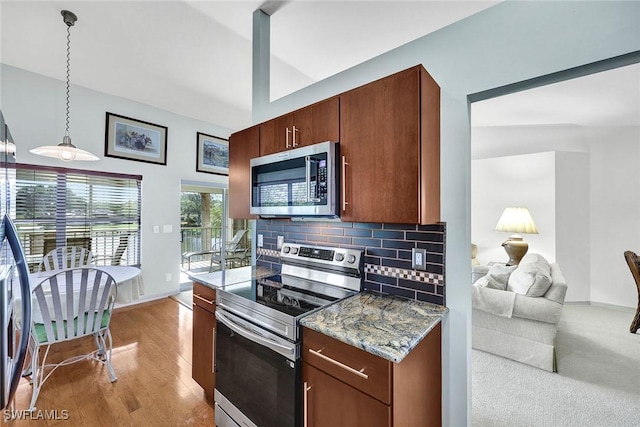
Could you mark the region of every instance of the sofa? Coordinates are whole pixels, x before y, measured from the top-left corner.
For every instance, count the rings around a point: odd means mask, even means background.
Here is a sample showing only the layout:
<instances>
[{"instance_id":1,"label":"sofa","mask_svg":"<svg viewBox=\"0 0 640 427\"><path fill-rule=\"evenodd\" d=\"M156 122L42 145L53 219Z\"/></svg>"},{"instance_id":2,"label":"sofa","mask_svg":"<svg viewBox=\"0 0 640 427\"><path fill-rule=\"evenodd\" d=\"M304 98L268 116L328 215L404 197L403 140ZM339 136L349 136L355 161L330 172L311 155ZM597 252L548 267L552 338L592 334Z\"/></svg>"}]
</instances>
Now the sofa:
<instances>
[{"instance_id":1,"label":"sofa","mask_svg":"<svg viewBox=\"0 0 640 427\"><path fill-rule=\"evenodd\" d=\"M517 266L507 266L503 264L473 267L472 306L472 348L481 350L552 372L557 372L555 348L554 343L567 289L567 283L558 264L549 262L539 254L530 253L525 255Z\"/></svg>"}]
</instances>

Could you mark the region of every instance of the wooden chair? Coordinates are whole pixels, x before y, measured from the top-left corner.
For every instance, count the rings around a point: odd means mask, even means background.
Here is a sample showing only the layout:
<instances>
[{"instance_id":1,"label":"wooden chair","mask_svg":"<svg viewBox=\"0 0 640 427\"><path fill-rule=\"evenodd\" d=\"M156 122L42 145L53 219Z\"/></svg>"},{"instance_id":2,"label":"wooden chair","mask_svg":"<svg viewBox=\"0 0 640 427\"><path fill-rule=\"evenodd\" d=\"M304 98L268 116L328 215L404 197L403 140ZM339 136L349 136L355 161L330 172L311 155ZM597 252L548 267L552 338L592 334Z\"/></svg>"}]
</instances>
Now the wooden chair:
<instances>
[{"instance_id":1,"label":"wooden chair","mask_svg":"<svg viewBox=\"0 0 640 427\"><path fill-rule=\"evenodd\" d=\"M624 256L633 277L634 278L638 293L638 305L636 313L630 327L630 332L635 334L640 328L640 259L637 254L631 251L625 251Z\"/></svg>"},{"instance_id":2,"label":"wooden chair","mask_svg":"<svg viewBox=\"0 0 640 427\"><path fill-rule=\"evenodd\" d=\"M116 284L112 276L96 268L83 267L63 271L46 278L32 290L33 308L30 336L32 397L29 411L34 410L39 393L44 383L58 367L77 362L86 359L91 359L106 365L111 383L117 380L111 361L112 339L109 327L117 292ZM52 344L76 339L93 335L96 349L87 354L77 355L58 363L47 364L47 357ZM39 352L42 347L46 348L41 360Z\"/></svg>"},{"instance_id":3,"label":"wooden chair","mask_svg":"<svg viewBox=\"0 0 640 427\"><path fill-rule=\"evenodd\" d=\"M71 246L62 246L54 249L44 256L38 268L38 271L46 271L73 268L90 265L94 264L94 257L91 251L83 247Z\"/></svg>"}]
</instances>

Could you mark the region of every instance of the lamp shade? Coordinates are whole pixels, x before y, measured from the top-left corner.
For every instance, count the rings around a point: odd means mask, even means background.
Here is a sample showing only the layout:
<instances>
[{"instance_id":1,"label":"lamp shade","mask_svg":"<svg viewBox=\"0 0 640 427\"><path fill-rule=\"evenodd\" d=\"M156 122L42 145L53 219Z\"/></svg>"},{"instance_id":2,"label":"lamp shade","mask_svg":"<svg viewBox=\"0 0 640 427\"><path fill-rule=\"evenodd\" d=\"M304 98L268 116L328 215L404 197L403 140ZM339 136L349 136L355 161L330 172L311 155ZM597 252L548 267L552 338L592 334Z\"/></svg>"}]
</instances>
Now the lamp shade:
<instances>
[{"instance_id":1,"label":"lamp shade","mask_svg":"<svg viewBox=\"0 0 640 427\"><path fill-rule=\"evenodd\" d=\"M528 209L523 207L508 207L503 212L495 228L496 231L500 231L516 233L538 234L537 229Z\"/></svg>"}]
</instances>

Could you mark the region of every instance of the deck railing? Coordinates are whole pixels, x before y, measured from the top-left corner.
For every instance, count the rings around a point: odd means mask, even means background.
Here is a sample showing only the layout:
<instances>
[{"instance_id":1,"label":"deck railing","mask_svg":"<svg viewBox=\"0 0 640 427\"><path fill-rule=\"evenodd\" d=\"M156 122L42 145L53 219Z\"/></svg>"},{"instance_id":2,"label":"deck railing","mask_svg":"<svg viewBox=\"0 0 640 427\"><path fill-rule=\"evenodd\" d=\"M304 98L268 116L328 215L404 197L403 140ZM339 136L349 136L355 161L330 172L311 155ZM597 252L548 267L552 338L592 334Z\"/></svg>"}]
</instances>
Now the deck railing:
<instances>
[{"instance_id":1,"label":"deck railing","mask_svg":"<svg viewBox=\"0 0 640 427\"><path fill-rule=\"evenodd\" d=\"M138 250L140 237L138 231L122 230L87 231L83 229L75 232L67 231L65 243L68 246L78 246L90 249L95 258L96 265L110 265L114 264L114 256L120 256L115 262L121 265L139 265ZM55 231L26 229L18 228L18 233L31 271L35 270L38 266L42 257L50 251L56 248L58 244Z\"/></svg>"}]
</instances>

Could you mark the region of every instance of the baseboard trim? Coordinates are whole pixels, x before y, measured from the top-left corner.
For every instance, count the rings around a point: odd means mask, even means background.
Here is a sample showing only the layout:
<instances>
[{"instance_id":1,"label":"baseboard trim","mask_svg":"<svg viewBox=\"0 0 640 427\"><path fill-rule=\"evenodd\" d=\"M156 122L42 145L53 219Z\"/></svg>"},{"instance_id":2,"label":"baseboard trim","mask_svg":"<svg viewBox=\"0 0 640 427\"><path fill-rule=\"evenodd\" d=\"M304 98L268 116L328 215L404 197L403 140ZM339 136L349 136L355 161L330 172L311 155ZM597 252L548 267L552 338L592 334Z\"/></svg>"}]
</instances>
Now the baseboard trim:
<instances>
[{"instance_id":1,"label":"baseboard trim","mask_svg":"<svg viewBox=\"0 0 640 427\"><path fill-rule=\"evenodd\" d=\"M114 309L117 310L125 309L131 307L137 306L137 305L146 303L155 302L159 300L167 298L174 295L176 295L180 292L172 291L174 292L168 292L160 294L155 294L149 297L144 297L125 304L116 303Z\"/></svg>"},{"instance_id":2,"label":"baseboard trim","mask_svg":"<svg viewBox=\"0 0 640 427\"><path fill-rule=\"evenodd\" d=\"M630 307L611 304L598 302L586 301L573 301L569 302L565 301L565 305L583 305L599 307L620 311L628 312L632 313L636 311L636 307Z\"/></svg>"}]
</instances>

